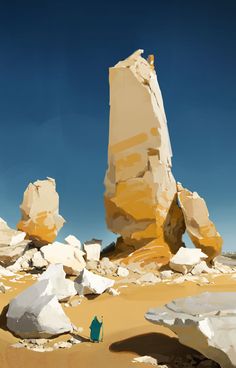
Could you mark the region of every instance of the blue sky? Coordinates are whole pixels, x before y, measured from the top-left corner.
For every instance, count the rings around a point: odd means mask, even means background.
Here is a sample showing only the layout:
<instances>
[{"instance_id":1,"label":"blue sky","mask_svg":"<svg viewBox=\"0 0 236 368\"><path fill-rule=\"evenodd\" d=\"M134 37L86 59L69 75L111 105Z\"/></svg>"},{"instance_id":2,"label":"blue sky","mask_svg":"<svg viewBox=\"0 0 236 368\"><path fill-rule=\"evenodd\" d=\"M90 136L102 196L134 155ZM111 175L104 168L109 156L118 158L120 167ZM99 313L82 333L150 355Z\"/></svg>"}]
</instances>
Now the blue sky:
<instances>
[{"instance_id":1,"label":"blue sky","mask_svg":"<svg viewBox=\"0 0 236 368\"><path fill-rule=\"evenodd\" d=\"M146 2L132 1L120 2L102 1L98 2L60 1L23 1L2 1L0 5L0 202L0 214L11 226L15 226L20 216L19 208L24 190L29 182L49 176L55 178L60 196L60 212L68 221L60 233L59 240L71 232L83 240L93 237L103 238L106 245L114 236L106 229L103 205L103 180L107 163L107 150L109 119L109 108L108 67L142 47L146 54L155 53L158 77L163 95L173 150L173 171L176 179L191 190L197 191L207 202L211 218L224 238L226 250L235 250L236 206L235 186L236 182L236 94L235 90L236 82L235 64L236 54L236 1L157 0Z\"/></svg>"}]
</instances>

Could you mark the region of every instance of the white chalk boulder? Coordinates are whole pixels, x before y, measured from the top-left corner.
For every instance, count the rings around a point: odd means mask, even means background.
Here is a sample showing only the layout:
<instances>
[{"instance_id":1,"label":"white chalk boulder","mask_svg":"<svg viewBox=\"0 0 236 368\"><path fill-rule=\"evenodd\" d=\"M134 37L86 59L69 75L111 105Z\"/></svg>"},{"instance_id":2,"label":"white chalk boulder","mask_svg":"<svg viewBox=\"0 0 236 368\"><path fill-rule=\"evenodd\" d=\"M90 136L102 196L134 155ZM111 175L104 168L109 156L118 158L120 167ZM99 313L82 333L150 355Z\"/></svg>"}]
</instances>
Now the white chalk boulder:
<instances>
[{"instance_id":1,"label":"white chalk boulder","mask_svg":"<svg viewBox=\"0 0 236 368\"><path fill-rule=\"evenodd\" d=\"M202 261L202 260L207 258L209 257L200 250L202 249L194 248L187 248L181 247L178 251L171 259L169 265L172 270L185 274L186 274L191 271L194 267L196 265Z\"/></svg>"},{"instance_id":2,"label":"white chalk boulder","mask_svg":"<svg viewBox=\"0 0 236 368\"><path fill-rule=\"evenodd\" d=\"M219 364L221 368L231 368L236 367L236 292L217 292L213 293L207 292L194 296L185 298L177 299L167 304L163 307L159 307L155 309L151 309L146 313L145 318L149 321L155 324L167 327L177 335L181 343L198 351L206 357L215 361Z\"/></svg>"},{"instance_id":3,"label":"white chalk boulder","mask_svg":"<svg viewBox=\"0 0 236 368\"><path fill-rule=\"evenodd\" d=\"M81 273L79 277L75 280L75 286L78 293L78 294L82 295L91 294L101 294L108 289L113 287L115 281L108 278L97 275L91 272L86 269L84 269Z\"/></svg>"},{"instance_id":4,"label":"white chalk boulder","mask_svg":"<svg viewBox=\"0 0 236 368\"><path fill-rule=\"evenodd\" d=\"M101 243L103 243L99 240L93 239L93 240L85 242L84 245L84 249L86 253L86 260L89 261L99 261L100 259L101 247Z\"/></svg>"},{"instance_id":5,"label":"white chalk boulder","mask_svg":"<svg viewBox=\"0 0 236 368\"><path fill-rule=\"evenodd\" d=\"M46 338L72 331L72 326L70 321L64 312L57 298L53 293L53 287L50 281L46 279L35 283L13 299L10 303L7 315L7 325L8 329L18 336L25 338Z\"/></svg>"},{"instance_id":6,"label":"white chalk boulder","mask_svg":"<svg viewBox=\"0 0 236 368\"><path fill-rule=\"evenodd\" d=\"M38 279L39 281L44 280L50 280L52 285L52 291L57 297L59 301L65 301L67 300L72 296L76 295L77 293L74 282L68 279L66 279L66 273L64 272L63 265L61 264L51 264L47 269L47 270L40 275Z\"/></svg>"},{"instance_id":7,"label":"white chalk boulder","mask_svg":"<svg viewBox=\"0 0 236 368\"><path fill-rule=\"evenodd\" d=\"M81 244L80 240L73 235L70 235L65 238L66 243L74 247L78 247L76 248L81 249Z\"/></svg>"},{"instance_id":8,"label":"white chalk boulder","mask_svg":"<svg viewBox=\"0 0 236 368\"><path fill-rule=\"evenodd\" d=\"M54 243L43 247L39 250L42 252L43 257L48 263L53 264L63 264L64 269L67 275L79 275L85 266L86 265L85 261L83 257L84 253L76 247L58 242L54 242Z\"/></svg>"}]
</instances>

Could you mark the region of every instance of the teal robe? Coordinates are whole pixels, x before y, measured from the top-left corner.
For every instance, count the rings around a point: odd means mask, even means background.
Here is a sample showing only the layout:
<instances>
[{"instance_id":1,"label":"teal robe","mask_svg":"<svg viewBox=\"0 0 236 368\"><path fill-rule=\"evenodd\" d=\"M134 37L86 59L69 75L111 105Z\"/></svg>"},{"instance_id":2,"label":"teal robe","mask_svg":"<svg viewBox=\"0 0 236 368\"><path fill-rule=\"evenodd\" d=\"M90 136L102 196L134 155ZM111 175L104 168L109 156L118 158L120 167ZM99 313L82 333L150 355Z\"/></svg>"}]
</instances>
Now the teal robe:
<instances>
[{"instance_id":1,"label":"teal robe","mask_svg":"<svg viewBox=\"0 0 236 368\"><path fill-rule=\"evenodd\" d=\"M95 342L99 342L100 338L100 334L103 323L104 322L98 322L100 321L96 318L98 317L94 317L94 318L90 326L90 337L91 341Z\"/></svg>"}]
</instances>

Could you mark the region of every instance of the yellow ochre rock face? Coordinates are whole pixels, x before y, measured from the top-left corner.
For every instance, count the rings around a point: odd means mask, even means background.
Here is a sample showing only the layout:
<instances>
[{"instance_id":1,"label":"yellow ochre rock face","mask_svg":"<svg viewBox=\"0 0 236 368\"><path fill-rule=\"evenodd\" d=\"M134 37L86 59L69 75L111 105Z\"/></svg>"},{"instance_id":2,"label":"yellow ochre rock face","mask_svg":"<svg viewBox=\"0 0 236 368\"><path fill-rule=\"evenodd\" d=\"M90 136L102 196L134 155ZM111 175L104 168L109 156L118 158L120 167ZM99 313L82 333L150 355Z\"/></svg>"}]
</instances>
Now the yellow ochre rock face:
<instances>
[{"instance_id":1,"label":"yellow ochre rock face","mask_svg":"<svg viewBox=\"0 0 236 368\"><path fill-rule=\"evenodd\" d=\"M130 56L109 69L110 97L110 115L108 161L108 167L105 178L105 193L104 198L106 213L106 220L108 228L115 233L120 235L113 257L126 257L123 262L147 262L155 260L159 263L166 264L174 253L183 245L182 236L186 229L186 217L180 205L177 190L177 185L171 171L171 163L172 153L164 107L162 97L154 67L154 56L149 57L148 61L141 56L144 50L138 50ZM213 237L207 245L207 236L203 244L210 249L207 254L211 254L212 243Z\"/></svg>"},{"instance_id":2,"label":"yellow ochre rock face","mask_svg":"<svg viewBox=\"0 0 236 368\"><path fill-rule=\"evenodd\" d=\"M22 217L17 226L18 230L26 232L27 238L32 240L38 247L53 242L56 238L58 232L63 225L65 221L62 216L59 215L59 197L56 188L55 180L51 178L47 178L47 180L39 180L33 183L30 183L24 193L23 201L20 207L22 215Z\"/></svg>"},{"instance_id":3,"label":"yellow ochre rock face","mask_svg":"<svg viewBox=\"0 0 236 368\"><path fill-rule=\"evenodd\" d=\"M204 253L208 255L209 260L213 259L216 256L221 252L222 248L223 240L220 235L217 231L214 224L210 221L209 216L208 210L204 199L199 196L198 193L194 192L193 193L188 190L183 188L179 183L178 185L178 194L179 202L183 212L185 220L187 233L196 247L201 249Z\"/></svg>"}]
</instances>

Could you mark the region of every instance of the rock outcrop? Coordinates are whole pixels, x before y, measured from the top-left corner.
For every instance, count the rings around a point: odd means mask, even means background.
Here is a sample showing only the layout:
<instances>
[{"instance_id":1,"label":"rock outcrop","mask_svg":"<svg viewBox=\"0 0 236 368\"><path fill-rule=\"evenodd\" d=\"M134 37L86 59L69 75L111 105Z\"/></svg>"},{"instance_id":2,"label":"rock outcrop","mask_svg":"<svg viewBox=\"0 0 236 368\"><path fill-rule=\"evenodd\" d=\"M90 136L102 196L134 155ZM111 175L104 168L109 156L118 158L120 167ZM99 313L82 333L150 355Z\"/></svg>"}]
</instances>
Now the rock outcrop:
<instances>
[{"instance_id":1,"label":"rock outcrop","mask_svg":"<svg viewBox=\"0 0 236 368\"><path fill-rule=\"evenodd\" d=\"M69 319L65 314L57 298L53 293L53 288L50 280L47 279L37 282L25 290L10 302L9 308L7 314L7 328L18 336L25 338L33 338L50 337L67 332L72 331L72 326Z\"/></svg>"},{"instance_id":2,"label":"rock outcrop","mask_svg":"<svg viewBox=\"0 0 236 368\"><path fill-rule=\"evenodd\" d=\"M145 318L152 323L167 327L173 331L178 337L180 342L198 351L207 357L217 362L223 368L232 368L236 366L236 293L232 292L214 293L207 292L199 295L175 300L162 307L150 310L146 313Z\"/></svg>"},{"instance_id":3,"label":"rock outcrop","mask_svg":"<svg viewBox=\"0 0 236 368\"><path fill-rule=\"evenodd\" d=\"M183 188L181 184L178 184L178 197L179 203L184 215L186 227L187 232L193 243L196 247L201 249L205 253L207 254L209 259L211 260L219 254L221 253L222 243L223 243L222 239L220 235L217 231L214 224L210 221L209 216L208 210L204 199L199 196L198 193L194 192L193 193L188 190Z\"/></svg>"},{"instance_id":4,"label":"rock outcrop","mask_svg":"<svg viewBox=\"0 0 236 368\"><path fill-rule=\"evenodd\" d=\"M54 241L58 233L65 221L61 215L59 215L59 196L56 190L55 180L51 178L47 178L47 180L38 180L32 184L31 182L24 193L23 201L20 207L22 215L21 219L17 226L19 230L23 231L27 234L27 238L32 240L36 246L40 246L45 245Z\"/></svg>"},{"instance_id":5,"label":"rock outcrop","mask_svg":"<svg viewBox=\"0 0 236 368\"><path fill-rule=\"evenodd\" d=\"M117 242L113 258L124 258L123 263L140 262L146 263L154 261L160 264L167 264L173 254L175 254L182 245L182 236L187 226L190 233L186 212L179 202L177 184L171 172L171 161L172 153L167 124L162 97L154 67L154 57L150 57L148 61L141 57L143 50L138 50L125 60L120 62L109 70L110 94L110 120L108 158L108 167L105 178L105 194L104 198L106 213L106 220L108 228L113 232L121 235ZM202 249L210 258L220 252L220 245L221 239L208 221L207 228L198 225L198 234L191 234L194 244Z\"/></svg>"}]
</instances>

